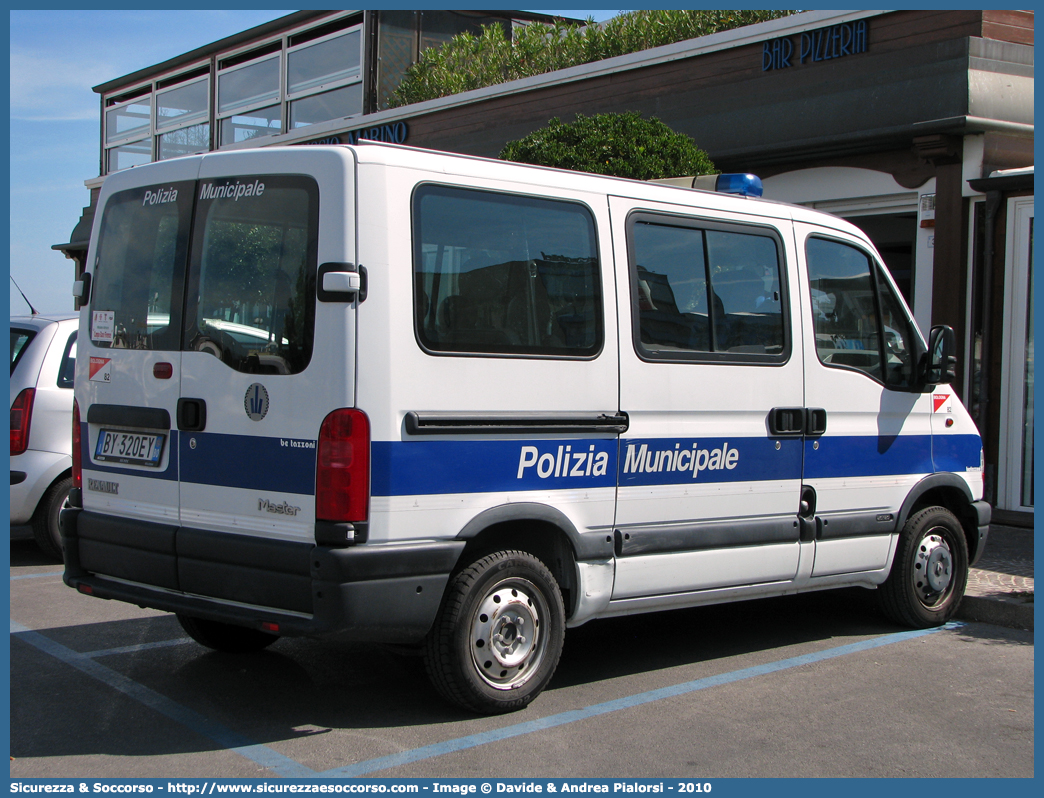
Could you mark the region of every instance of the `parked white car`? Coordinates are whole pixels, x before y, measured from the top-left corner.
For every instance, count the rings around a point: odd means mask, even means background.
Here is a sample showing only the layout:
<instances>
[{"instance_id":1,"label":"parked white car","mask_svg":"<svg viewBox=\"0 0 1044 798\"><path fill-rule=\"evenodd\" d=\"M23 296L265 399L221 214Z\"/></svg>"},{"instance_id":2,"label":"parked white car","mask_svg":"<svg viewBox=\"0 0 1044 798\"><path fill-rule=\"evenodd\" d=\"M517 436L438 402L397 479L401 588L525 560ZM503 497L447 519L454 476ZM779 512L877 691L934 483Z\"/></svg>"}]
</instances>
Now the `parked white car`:
<instances>
[{"instance_id":1,"label":"parked white car","mask_svg":"<svg viewBox=\"0 0 1044 798\"><path fill-rule=\"evenodd\" d=\"M11 401L10 498L11 539L34 538L44 553L61 560L62 550L58 527L58 512L67 501L71 485L71 432L74 376L78 321L76 315L10 317L11 347L10 397Z\"/></svg>"}]
</instances>

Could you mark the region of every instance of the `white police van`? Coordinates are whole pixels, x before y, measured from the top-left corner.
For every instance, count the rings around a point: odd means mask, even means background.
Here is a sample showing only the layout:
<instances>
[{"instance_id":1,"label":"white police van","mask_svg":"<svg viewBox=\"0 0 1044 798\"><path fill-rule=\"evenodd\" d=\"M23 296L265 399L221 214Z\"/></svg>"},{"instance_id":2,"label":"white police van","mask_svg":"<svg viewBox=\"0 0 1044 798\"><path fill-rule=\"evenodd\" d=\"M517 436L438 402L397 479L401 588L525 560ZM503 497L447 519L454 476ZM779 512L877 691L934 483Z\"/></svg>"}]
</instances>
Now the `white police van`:
<instances>
[{"instance_id":1,"label":"white police van","mask_svg":"<svg viewBox=\"0 0 1044 798\"><path fill-rule=\"evenodd\" d=\"M969 565L983 550L991 510L982 499L982 441L951 387L953 332L936 327L927 347L873 246L856 227L823 213L756 199L376 144L257 149L175 159L115 173L102 186L84 282L76 390L74 506L62 515L67 584L86 594L174 612L193 639L218 650L258 650L283 635L338 635L362 641L423 644L428 671L442 695L477 712L503 712L523 707L549 684L568 628L598 618L852 585L878 589L886 613L901 623L924 627L948 620L962 598ZM735 190L750 195L755 179L740 176Z\"/></svg>"}]
</instances>

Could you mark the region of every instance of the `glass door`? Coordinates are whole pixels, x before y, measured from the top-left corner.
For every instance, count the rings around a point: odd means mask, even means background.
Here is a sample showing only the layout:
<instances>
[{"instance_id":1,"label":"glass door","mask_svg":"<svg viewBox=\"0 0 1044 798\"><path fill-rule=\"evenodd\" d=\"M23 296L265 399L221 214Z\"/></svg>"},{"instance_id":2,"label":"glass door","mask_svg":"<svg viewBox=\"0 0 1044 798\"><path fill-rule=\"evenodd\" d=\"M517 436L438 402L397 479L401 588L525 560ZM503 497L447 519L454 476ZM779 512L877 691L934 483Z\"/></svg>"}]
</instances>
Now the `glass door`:
<instances>
[{"instance_id":1,"label":"glass door","mask_svg":"<svg viewBox=\"0 0 1044 798\"><path fill-rule=\"evenodd\" d=\"M1008 217L1006 272L1009 277L1005 305L1004 351L1009 354L1004 363L1000 482L998 494L1004 509L1032 512L1034 503L1033 479L1034 471L1033 435L1034 431L1033 402L1034 367L1033 250L1034 199L1030 196L1008 199Z\"/></svg>"}]
</instances>

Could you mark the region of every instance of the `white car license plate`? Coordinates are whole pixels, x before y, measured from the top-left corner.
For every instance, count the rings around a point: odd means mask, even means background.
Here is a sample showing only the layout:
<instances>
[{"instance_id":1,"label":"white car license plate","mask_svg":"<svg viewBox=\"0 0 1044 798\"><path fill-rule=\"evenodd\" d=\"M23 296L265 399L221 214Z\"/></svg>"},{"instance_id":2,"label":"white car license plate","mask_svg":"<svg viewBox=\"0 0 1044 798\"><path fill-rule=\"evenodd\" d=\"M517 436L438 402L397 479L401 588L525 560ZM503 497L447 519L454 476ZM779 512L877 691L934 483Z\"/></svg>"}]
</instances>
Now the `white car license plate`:
<instances>
[{"instance_id":1,"label":"white car license plate","mask_svg":"<svg viewBox=\"0 0 1044 798\"><path fill-rule=\"evenodd\" d=\"M94 459L100 461L110 461L126 464L142 465L155 467L159 465L166 436L162 434L138 433L115 430L102 429L99 433Z\"/></svg>"}]
</instances>

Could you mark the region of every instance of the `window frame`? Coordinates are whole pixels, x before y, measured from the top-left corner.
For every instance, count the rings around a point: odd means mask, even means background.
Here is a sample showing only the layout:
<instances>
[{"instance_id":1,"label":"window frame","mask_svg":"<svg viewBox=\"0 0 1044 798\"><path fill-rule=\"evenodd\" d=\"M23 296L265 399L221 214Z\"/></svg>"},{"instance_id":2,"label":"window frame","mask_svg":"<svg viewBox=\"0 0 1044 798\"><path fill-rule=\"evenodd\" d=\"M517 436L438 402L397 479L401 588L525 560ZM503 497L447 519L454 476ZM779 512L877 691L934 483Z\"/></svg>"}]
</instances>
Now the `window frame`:
<instances>
[{"instance_id":1,"label":"window frame","mask_svg":"<svg viewBox=\"0 0 1044 798\"><path fill-rule=\"evenodd\" d=\"M604 280L605 276L604 262L601 255L599 231L596 214L590 204L579 199L481 187L471 184L446 183L433 181L424 181L414 185L410 199L411 292L412 296L411 309L415 341L420 349L427 355L438 357L494 358L503 359L592 361L600 357L605 349L606 337ZM428 345L422 333L418 311L418 286L417 279L422 243L417 236L418 214L418 203L424 189L430 188L454 190L541 202L567 204L584 210L590 220L592 241L596 265L594 285L596 294L591 300L596 303L595 328L596 342L586 354L572 354L523 352L491 352L435 349Z\"/></svg>"},{"instance_id":2,"label":"window frame","mask_svg":"<svg viewBox=\"0 0 1044 798\"><path fill-rule=\"evenodd\" d=\"M805 237L802 254L811 300L812 277L809 272L808 245L810 240L815 239L851 248L861 253L868 259L871 269L874 308L878 343L877 353L881 364L881 379L861 368L845 364L826 363L820 358L819 349L815 344L816 324L814 313L810 319L811 333L816 354L816 361L823 367L857 373L877 383L887 390L904 393L923 393L925 386L920 378L923 360L927 353L927 348L911 311L883 262L861 242L821 233L811 233ZM904 314L910 337L912 372L910 385L904 386L887 383L887 358L882 307L882 280L889 287Z\"/></svg>"},{"instance_id":3,"label":"window frame","mask_svg":"<svg viewBox=\"0 0 1044 798\"><path fill-rule=\"evenodd\" d=\"M210 73L179 79L210 67L209 61L202 61L180 68L175 75L160 75L147 83L130 88L122 88L110 95L103 98L101 137L103 156L103 174L107 175L130 168L139 164L119 167L115 160L119 151L128 146L147 143L148 153L146 164L166 160L161 157L160 138L173 132L196 125L209 125L212 118L213 90ZM192 118L160 129L158 122L159 97L165 92L207 80L207 106L204 119L194 114ZM109 140L109 113L132 104L145 102L149 104L149 122L145 133L137 132L131 135L118 136ZM213 130L209 130L208 136L211 146L213 142ZM210 145L207 150L196 150L195 153L209 151ZM129 99L119 100L128 95L133 95Z\"/></svg>"},{"instance_id":4,"label":"window frame","mask_svg":"<svg viewBox=\"0 0 1044 798\"><path fill-rule=\"evenodd\" d=\"M224 119L236 116L245 116L249 111L276 106L281 106L285 91L285 69L283 63L283 49L278 52L269 53L252 60L222 69L216 70L215 93L215 121L218 126ZM266 61L277 61L277 78L275 91L276 95L274 99L270 96L270 91L264 99L256 100L240 105L231 110L222 110L221 87L221 79L237 72L256 67L266 62Z\"/></svg>"},{"instance_id":5,"label":"window frame","mask_svg":"<svg viewBox=\"0 0 1044 798\"><path fill-rule=\"evenodd\" d=\"M284 100L289 102L355 83L362 83L363 77L365 56L364 47L364 28L363 23L358 24L290 47L289 40L284 50L286 54ZM309 48L321 45L339 38L351 35L358 32L359 40L359 60L358 73L354 76L339 78L296 91L291 91L289 78L290 62L291 55Z\"/></svg>"},{"instance_id":6,"label":"window frame","mask_svg":"<svg viewBox=\"0 0 1044 798\"><path fill-rule=\"evenodd\" d=\"M782 367L790 361L793 351L793 329L791 319L791 296L788 264L782 233L774 225L751 222L736 222L649 209L634 209L628 213L625 222L628 274L627 298L631 323L632 344L636 355L642 361L652 363L686 363L732 365L748 365ZM678 350L652 352L646 349L641 340L641 320L637 294L638 276L633 230L637 223L647 223L705 231L758 236L771 239L776 246L783 339L783 351L778 354L727 352L705 352ZM714 303L708 302L708 309Z\"/></svg>"},{"instance_id":7,"label":"window frame","mask_svg":"<svg viewBox=\"0 0 1044 798\"><path fill-rule=\"evenodd\" d=\"M157 86L153 93L154 101L153 105L154 127L154 132L157 138L163 135L183 128L201 124L209 124L212 99L210 83L211 76L207 74L161 88ZM159 113L160 99L163 95L191 86L197 83L206 83L206 105L202 112L198 111L173 118L180 121L161 126Z\"/></svg>"},{"instance_id":8,"label":"window frame","mask_svg":"<svg viewBox=\"0 0 1044 798\"><path fill-rule=\"evenodd\" d=\"M103 140L106 150L114 149L119 146L148 139L154 130L155 100L155 92L152 83L129 90L121 93L142 92L131 98L104 107L104 131ZM121 134L116 131L109 131L109 114L136 104L149 104L149 119L144 126L144 134L140 127L128 133Z\"/></svg>"}]
</instances>

